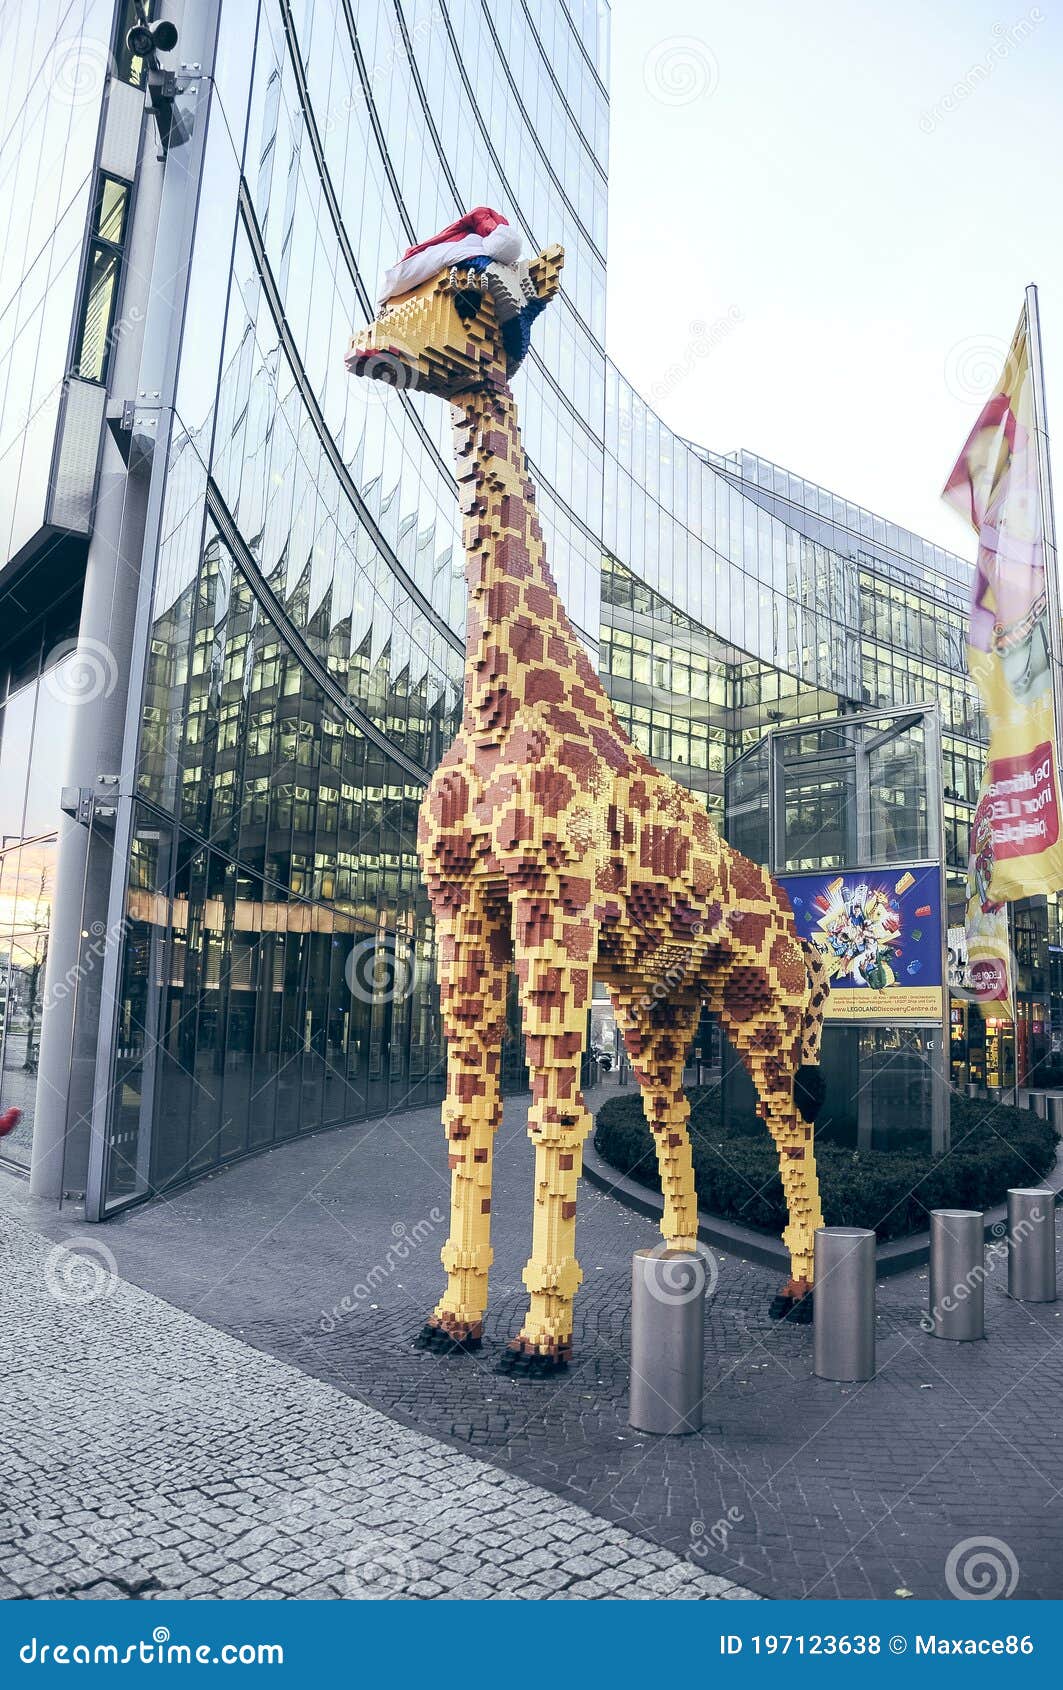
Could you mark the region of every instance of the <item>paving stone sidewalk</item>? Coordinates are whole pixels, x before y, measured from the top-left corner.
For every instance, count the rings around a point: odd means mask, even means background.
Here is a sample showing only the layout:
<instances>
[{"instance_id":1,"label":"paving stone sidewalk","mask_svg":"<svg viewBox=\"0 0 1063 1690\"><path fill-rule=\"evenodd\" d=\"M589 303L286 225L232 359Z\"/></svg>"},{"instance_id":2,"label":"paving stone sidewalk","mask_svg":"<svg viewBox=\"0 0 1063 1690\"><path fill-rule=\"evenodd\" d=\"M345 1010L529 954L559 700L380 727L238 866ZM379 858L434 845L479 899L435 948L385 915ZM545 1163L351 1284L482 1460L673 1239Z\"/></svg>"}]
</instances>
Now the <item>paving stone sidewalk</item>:
<instances>
[{"instance_id":1,"label":"paving stone sidewalk","mask_svg":"<svg viewBox=\"0 0 1063 1690\"><path fill-rule=\"evenodd\" d=\"M0 1207L81 1248L107 1247L122 1276L414 1429L578 1504L602 1521L652 1542L691 1565L769 1597L949 1597L978 1575L978 1547L989 1541L994 1585L1019 1597L1063 1596L1063 1305L1019 1305L1008 1300L999 1266L986 1283L987 1342L947 1345L921 1331L926 1273L901 1276L878 1287L878 1377L864 1387L829 1384L811 1377L811 1330L770 1323L767 1313L777 1276L743 1261L722 1258L706 1321L707 1392L705 1429L696 1437L654 1440L627 1426L630 1253L657 1238L654 1224L583 1183L576 1245L586 1278L577 1302L576 1359L568 1375L548 1384L501 1378L493 1370L504 1342L519 1326L526 1300L520 1277L530 1242L532 1167L524 1099L510 1099L498 1137L493 1211L495 1259L484 1350L478 1357L442 1359L413 1349L411 1341L439 1294L448 1205L446 1155L437 1108L290 1143L99 1229L27 1204L24 1184L0 1180Z\"/></svg>"},{"instance_id":2,"label":"paving stone sidewalk","mask_svg":"<svg viewBox=\"0 0 1063 1690\"><path fill-rule=\"evenodd\" d=\"M702 1599L750 1594L569 1502L412 1430L113 1276L105 1253L53 1244L6 1215L0 1222L0 1272L4 1313L0 1351L0 1598L327 1598Z\"/></svg>"}]
</instances>

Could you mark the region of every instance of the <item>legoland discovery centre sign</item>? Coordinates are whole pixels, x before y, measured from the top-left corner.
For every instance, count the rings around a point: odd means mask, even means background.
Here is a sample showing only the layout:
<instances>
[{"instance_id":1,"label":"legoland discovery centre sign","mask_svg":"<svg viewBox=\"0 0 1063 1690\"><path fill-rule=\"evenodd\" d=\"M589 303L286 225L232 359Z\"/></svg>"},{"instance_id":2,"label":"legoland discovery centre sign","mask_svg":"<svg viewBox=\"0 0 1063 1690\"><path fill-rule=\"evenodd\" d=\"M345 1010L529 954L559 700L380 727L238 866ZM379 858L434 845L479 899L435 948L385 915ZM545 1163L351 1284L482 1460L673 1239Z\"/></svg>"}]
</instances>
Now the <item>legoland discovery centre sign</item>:
<instances>
[{"instance_id":1,"label":"legoland discovery centre sign","mask_svg":"<svg viewBox=\"0 0 1063 1690\"><path fill-rule=\"evenodd\" d=\"M831 989L825 1019L848 1022L879 1020L940 1021L942 1014L942 925L939 869L935 866L783 875L777 878L790 899L799 937L816 945L831 970Z\"/></svg>"}]
</instances>

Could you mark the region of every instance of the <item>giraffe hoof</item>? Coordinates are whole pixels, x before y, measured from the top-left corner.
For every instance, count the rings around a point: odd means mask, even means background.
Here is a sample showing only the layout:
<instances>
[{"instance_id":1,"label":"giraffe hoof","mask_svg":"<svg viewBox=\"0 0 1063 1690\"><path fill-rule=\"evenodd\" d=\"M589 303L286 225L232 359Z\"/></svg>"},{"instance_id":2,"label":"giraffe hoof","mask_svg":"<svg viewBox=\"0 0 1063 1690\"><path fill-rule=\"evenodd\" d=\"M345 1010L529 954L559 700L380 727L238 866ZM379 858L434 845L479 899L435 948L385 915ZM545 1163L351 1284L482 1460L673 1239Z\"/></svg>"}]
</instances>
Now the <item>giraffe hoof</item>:
<instances>
[{"instance_id":1,"label":"giraffe hoof","mask_svg":"<svg viewBox=\"0 0 1063 1690\"><path fill-rule=\"evenodd\" d=\"M482 1333L476 1328L465 1325L450 1327L444 1326L430 1319L421 1329L414 1341L414 1347L439 1355L451 1355L472 1353L482 1348Z\"/></svg>"},{"instance_id":2,"label":"giraffe hoof","mask_svg":"<svg viewBox=\"0 0 1063 1690\"><path fill-rule=\"evenodd\" d=\"M520 1339L514 1341L504 1349L497 1365L496 1372L509 1377L533 1380L551 1379L566 1371L571 1354L570 1349L542 1352L525 1348Z\"/></svg>"}]
</instances>

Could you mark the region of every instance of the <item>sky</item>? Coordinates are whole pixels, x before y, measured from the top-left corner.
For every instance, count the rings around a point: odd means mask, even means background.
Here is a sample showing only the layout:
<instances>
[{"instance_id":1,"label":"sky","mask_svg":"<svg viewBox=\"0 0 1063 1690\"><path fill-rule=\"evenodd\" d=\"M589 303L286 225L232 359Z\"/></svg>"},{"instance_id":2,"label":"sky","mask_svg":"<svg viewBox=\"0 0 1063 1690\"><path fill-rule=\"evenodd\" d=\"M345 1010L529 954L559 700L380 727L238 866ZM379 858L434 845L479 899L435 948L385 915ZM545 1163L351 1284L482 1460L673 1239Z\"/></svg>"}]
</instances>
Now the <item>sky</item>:
<instances>
[{"instance_id":1,"label":"sky","mask_svg":"<svg viewBox=\"0 0 1063 1690\"><path fill-rule=\"evenodd\" d=\"M940 499L940 489L999 373L1030 281L1039 284L1049 433L1063 440L1063 223L1059 191L1063 152L1063 0L1025 8L1018 0L892 0L887 6L858 0L717 0L615 0L612 8L608 350L672 429L718 451L746 447L965 556L973 555L973 534ZM1063 456L1055 478L1063 501Z\"/></svg>"}]
</instances>

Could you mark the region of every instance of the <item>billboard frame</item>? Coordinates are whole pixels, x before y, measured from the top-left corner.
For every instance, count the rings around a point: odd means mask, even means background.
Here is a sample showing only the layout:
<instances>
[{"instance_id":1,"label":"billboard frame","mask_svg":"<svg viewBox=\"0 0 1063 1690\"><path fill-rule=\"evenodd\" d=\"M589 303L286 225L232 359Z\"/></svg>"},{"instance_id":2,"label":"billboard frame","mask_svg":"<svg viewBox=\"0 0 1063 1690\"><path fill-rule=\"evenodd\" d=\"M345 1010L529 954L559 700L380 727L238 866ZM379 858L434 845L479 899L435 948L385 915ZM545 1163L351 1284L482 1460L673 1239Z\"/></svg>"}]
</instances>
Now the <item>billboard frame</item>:
<instances>
[{"instance_id":1,"label":"billboard frame","mask_svg":"<svg viewBox=\"0 0 1063 1690\"><path fill-rule=\"evenodd\" d=\"M937 870L940 913L941 1017L899 1019L888 1015L861 1018L831 1017L832 1026L864 1028L937 1028L938 1061L931 1061L931 1141L934 1154L944 1153L949 1147L948 1089L951 1040L950 995L948 984L948 913L946 866L944 858L944 810L941 707L936 700L867 710L855 709L794 724L775 724L727 768L725 794L726 823L739 811L730 802L732 779L743 764L754 757L767 757L766 781L768 860L765 865L773 877L831 870L842 875L881 874L897 869ZM784 740L823 729L852 734L855 757L856 846L851 862L823 864L805 869L787 866L786 815L786 768L782 754ZM875 862L872 852L870 755L916 725L923 728L928 856L907 856L903 863Z\"/></svg>"}]
</instances>

